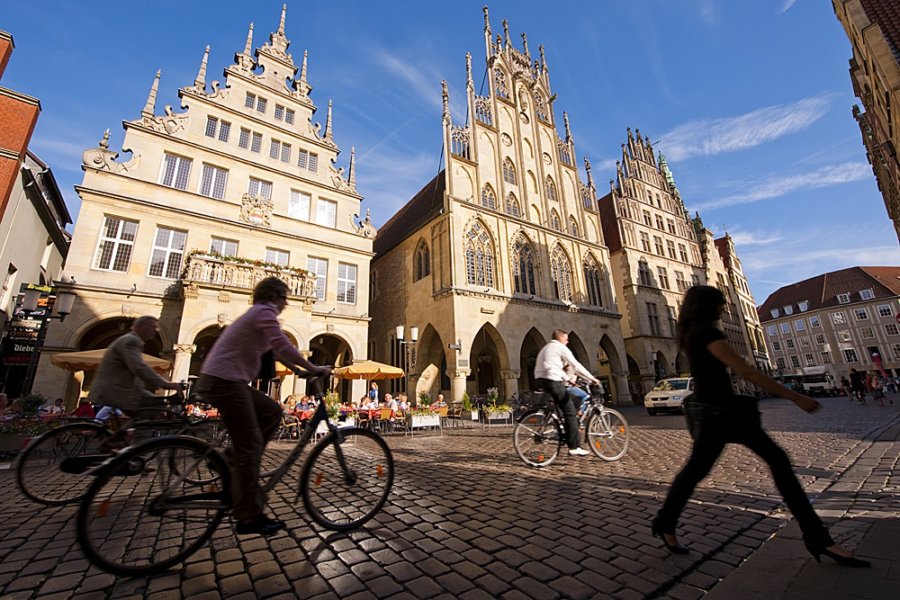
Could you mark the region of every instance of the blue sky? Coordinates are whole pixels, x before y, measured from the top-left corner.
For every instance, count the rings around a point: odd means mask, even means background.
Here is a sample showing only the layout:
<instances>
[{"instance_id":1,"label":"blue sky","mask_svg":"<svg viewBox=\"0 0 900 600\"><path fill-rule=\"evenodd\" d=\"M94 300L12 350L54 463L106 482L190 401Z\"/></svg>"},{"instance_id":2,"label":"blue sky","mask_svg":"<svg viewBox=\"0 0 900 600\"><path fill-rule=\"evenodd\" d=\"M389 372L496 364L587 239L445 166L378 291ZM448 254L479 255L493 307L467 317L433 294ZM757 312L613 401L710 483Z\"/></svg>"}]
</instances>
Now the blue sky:
<instances>
[{"instance_id":1,"label":"blue sky","mask_svg":"<svg viewBox=\"0 0 900 600\"><path fill-rule=\"evenodd\" d=\"M779 286L850 265L900 265L900 251L850 112L855 102L847 69L851 46L826 0L679 0L592 1L557 3L503 0L489 3L493 33L502 33L501 19L506 18L517 46L524 31L533 55L544 44L558 119L567 110L578 154L590 158L601 195L605 193L628 126L642 130L666 156L689 211L700 210L705 223L720 235L727 230L734 238L758 305ZM13 34L16 47L1 85L40 98L43 109L31 146L52 167L74 215L80 204L72 186L81 182L81 154L111 128L111 148L120 149L122 120L138 118L156 69L162 70L158 111L166 104L177 106L176 88L192 84L205 46L211 46L207 80L217 79L244 44L249 23L255 23L254 48L262 44L278 23L282 2L69 1L30 2L6 0L0 27ZM368 2L288 1L286 31L296 63L309 50L309 78L322 122L329 98L334 101L334 132L345 165L351 145L356 147L359 189L379 226L439 170L441 157L440 80L447 79L455 124L464 121L465 53L471 51L477 90L484 75L483 0Z\"/></svg>"}]
</instances>

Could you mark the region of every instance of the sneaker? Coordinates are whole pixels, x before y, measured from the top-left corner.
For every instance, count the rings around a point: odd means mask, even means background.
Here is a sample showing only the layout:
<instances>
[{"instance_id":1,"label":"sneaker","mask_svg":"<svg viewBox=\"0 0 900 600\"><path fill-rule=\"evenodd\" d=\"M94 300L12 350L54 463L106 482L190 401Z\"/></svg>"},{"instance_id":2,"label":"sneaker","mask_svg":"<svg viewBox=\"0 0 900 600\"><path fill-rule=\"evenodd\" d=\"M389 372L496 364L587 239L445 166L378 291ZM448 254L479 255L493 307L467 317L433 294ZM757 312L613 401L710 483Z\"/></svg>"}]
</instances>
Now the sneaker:
<instances>
[{"instance_id":1,"label":"sneaker","mask_svg":"<svg viewBox=\"0 0 900 600\"><path fill-rule=\"evenodd\" d=\"M584 449L579 447L580 448L569 449L569 455L574 456L584 456L589 455L588 451Z\"/></svg>"},{"instance_id":2,"label":"sneaker","mask_svg":"<svg viewBox=\"0 0 900 600\"><path fill-rule=\"evenodd\" d=\"M260 514L248 521L240 521L236 524L235 529L238 534L257 534L267 536L274 534L286 527L285 523L281 520L269 518L262 514Z\"/></svg>"}]
</instances>

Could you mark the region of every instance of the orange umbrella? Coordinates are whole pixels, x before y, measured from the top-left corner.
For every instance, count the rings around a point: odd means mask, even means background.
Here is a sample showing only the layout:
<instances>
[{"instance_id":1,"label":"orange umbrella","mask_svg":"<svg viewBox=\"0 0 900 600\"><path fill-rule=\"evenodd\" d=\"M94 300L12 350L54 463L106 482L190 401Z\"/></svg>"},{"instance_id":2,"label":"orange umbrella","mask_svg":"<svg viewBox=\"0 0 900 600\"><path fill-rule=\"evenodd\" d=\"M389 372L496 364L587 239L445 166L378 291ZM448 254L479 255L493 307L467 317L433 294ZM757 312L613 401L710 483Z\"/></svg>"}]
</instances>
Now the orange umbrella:
<instances>
[{"instance_id":1,"label":"orange umbrella","mask_svg":"<svg viewBox=\"0 0 900 600\"><path fill-rule=\"evenodd\" d=\"M101 362L106 351L106 348L84 351L53 354L50 358L51 364L69 371L87 371L97 369ZM142 354L142 358L151 368L160 373L168 371L171 365L169 361L146 354Z\"/></svg>"},{"instance_id":2,"label":"orange umbrella","mask_svg":"<svg viewBox=\"0 0 900 600\"><path fill-rule=\"evenodd\" d=\"M377 380L401 378L405 375L401 368L370 360L366 360L346 366L337 368L332 371L332 375L338 378L347 379L354 379Z\"/></svg>"}]
</instances>

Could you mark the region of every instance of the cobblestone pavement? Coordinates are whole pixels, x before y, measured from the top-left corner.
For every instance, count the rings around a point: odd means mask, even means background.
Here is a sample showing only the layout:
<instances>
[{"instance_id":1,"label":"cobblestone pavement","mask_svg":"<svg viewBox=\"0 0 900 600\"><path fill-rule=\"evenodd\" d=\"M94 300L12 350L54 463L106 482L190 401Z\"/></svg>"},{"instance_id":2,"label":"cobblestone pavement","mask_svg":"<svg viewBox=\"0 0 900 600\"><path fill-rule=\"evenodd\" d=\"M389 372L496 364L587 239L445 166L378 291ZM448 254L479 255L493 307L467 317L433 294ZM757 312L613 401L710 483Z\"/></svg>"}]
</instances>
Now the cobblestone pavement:
<instances>
[{"instance_id":1,"label":"cobblestone pavement","mask_svg":"<svg viewBox=\"0 0 900 600\"><path fill-rule=\"evenodd\" d=\"M382 513L360 530L342 535L316 528L295 499L296 478L288 476L269 501L274 514L288 522L288 532L269 538L235 536L227 519L207 545L176 570L150 578L117 578L89 565L76 543L73 522L75 507L42 507L29 503L17 490L11 470L0 470L0 598L26 599L111 598L392 598L508 598L699 598L730 574L789 520L764 466L742 447L729 447L686 509L679 535L691 549L689 556L669 556L650 535L649 522L690 447L682 416L647 416L639 407L623 410L634 428L629 453L618 463L564 456L544 470L526 468L513 454L510 428L445 429L445 435L388 436L397 464L393 493ZM829 497L871 493L867 477L891 478L882 461L868 468L863 456L883 431L900 421L900 402L888 407L862 406L837 398L824 400L824 409L811 417L784 400L763 400L764 425L789 452L802 482L813 497L832 485ZM853 547L861 528L848 520L832 530L838 540ZM827 518L866 516L860 509L846 514L825 514ZM284 442L269 454L284 455Z\"/></svg>"}]
</instances>

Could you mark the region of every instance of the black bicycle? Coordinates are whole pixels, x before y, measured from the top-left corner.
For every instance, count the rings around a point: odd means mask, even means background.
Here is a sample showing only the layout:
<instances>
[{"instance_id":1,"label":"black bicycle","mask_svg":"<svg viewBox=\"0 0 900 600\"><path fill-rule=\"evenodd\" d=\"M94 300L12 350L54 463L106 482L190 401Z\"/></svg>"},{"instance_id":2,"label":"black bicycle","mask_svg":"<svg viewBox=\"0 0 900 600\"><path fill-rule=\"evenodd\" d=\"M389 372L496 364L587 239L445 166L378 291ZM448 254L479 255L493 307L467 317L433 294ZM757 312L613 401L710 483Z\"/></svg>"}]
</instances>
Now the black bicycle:
<instances>
[{"instance_id":1,"label":"black bicycle","mask_svg":"<svg viewBox=\"0 0 900 600\"><path fill-rule=\"evenodd\" d=\"M529 399L533 408L526 410L519 419L513 431L514 445L517 454L525 464L535 467L546 467L555 461L564 443L562 413L548 392L532 392ZM605 461L617 461L626 454L630 437L630 428L624 416L619 412L604 405L604 396L598 386L589 386L579 379L579 386L590 394L579 409L579 429L584 428L585 441L594 454Z\"/></svg>"},{"instance_id":2,"label":"black bicycle","mask_svg":"<svg viewBox=\"0 0 900 600\"><path fill-rule=\"evenodd\" d=\"M231 507L231 474L224 454L209 442L188 436L167 436L146 441L118 455L101 468L82 502L76 520L77 538L85 554L93 564L113 574L131 576L157 574L183 561L206 543ZM325 529L349 530L360 526L372 518L384 505L392 487L394 475L393 455L384 440L374 432L354 427L340 428L328 421L325 403L321 401L293 449L276 469L263 477L262 493L267 493L285 476L310 441L320 421L327 423L329 433L313 447L302 466L297 493L311 518Z\"/></svg>"}]
</instances>

